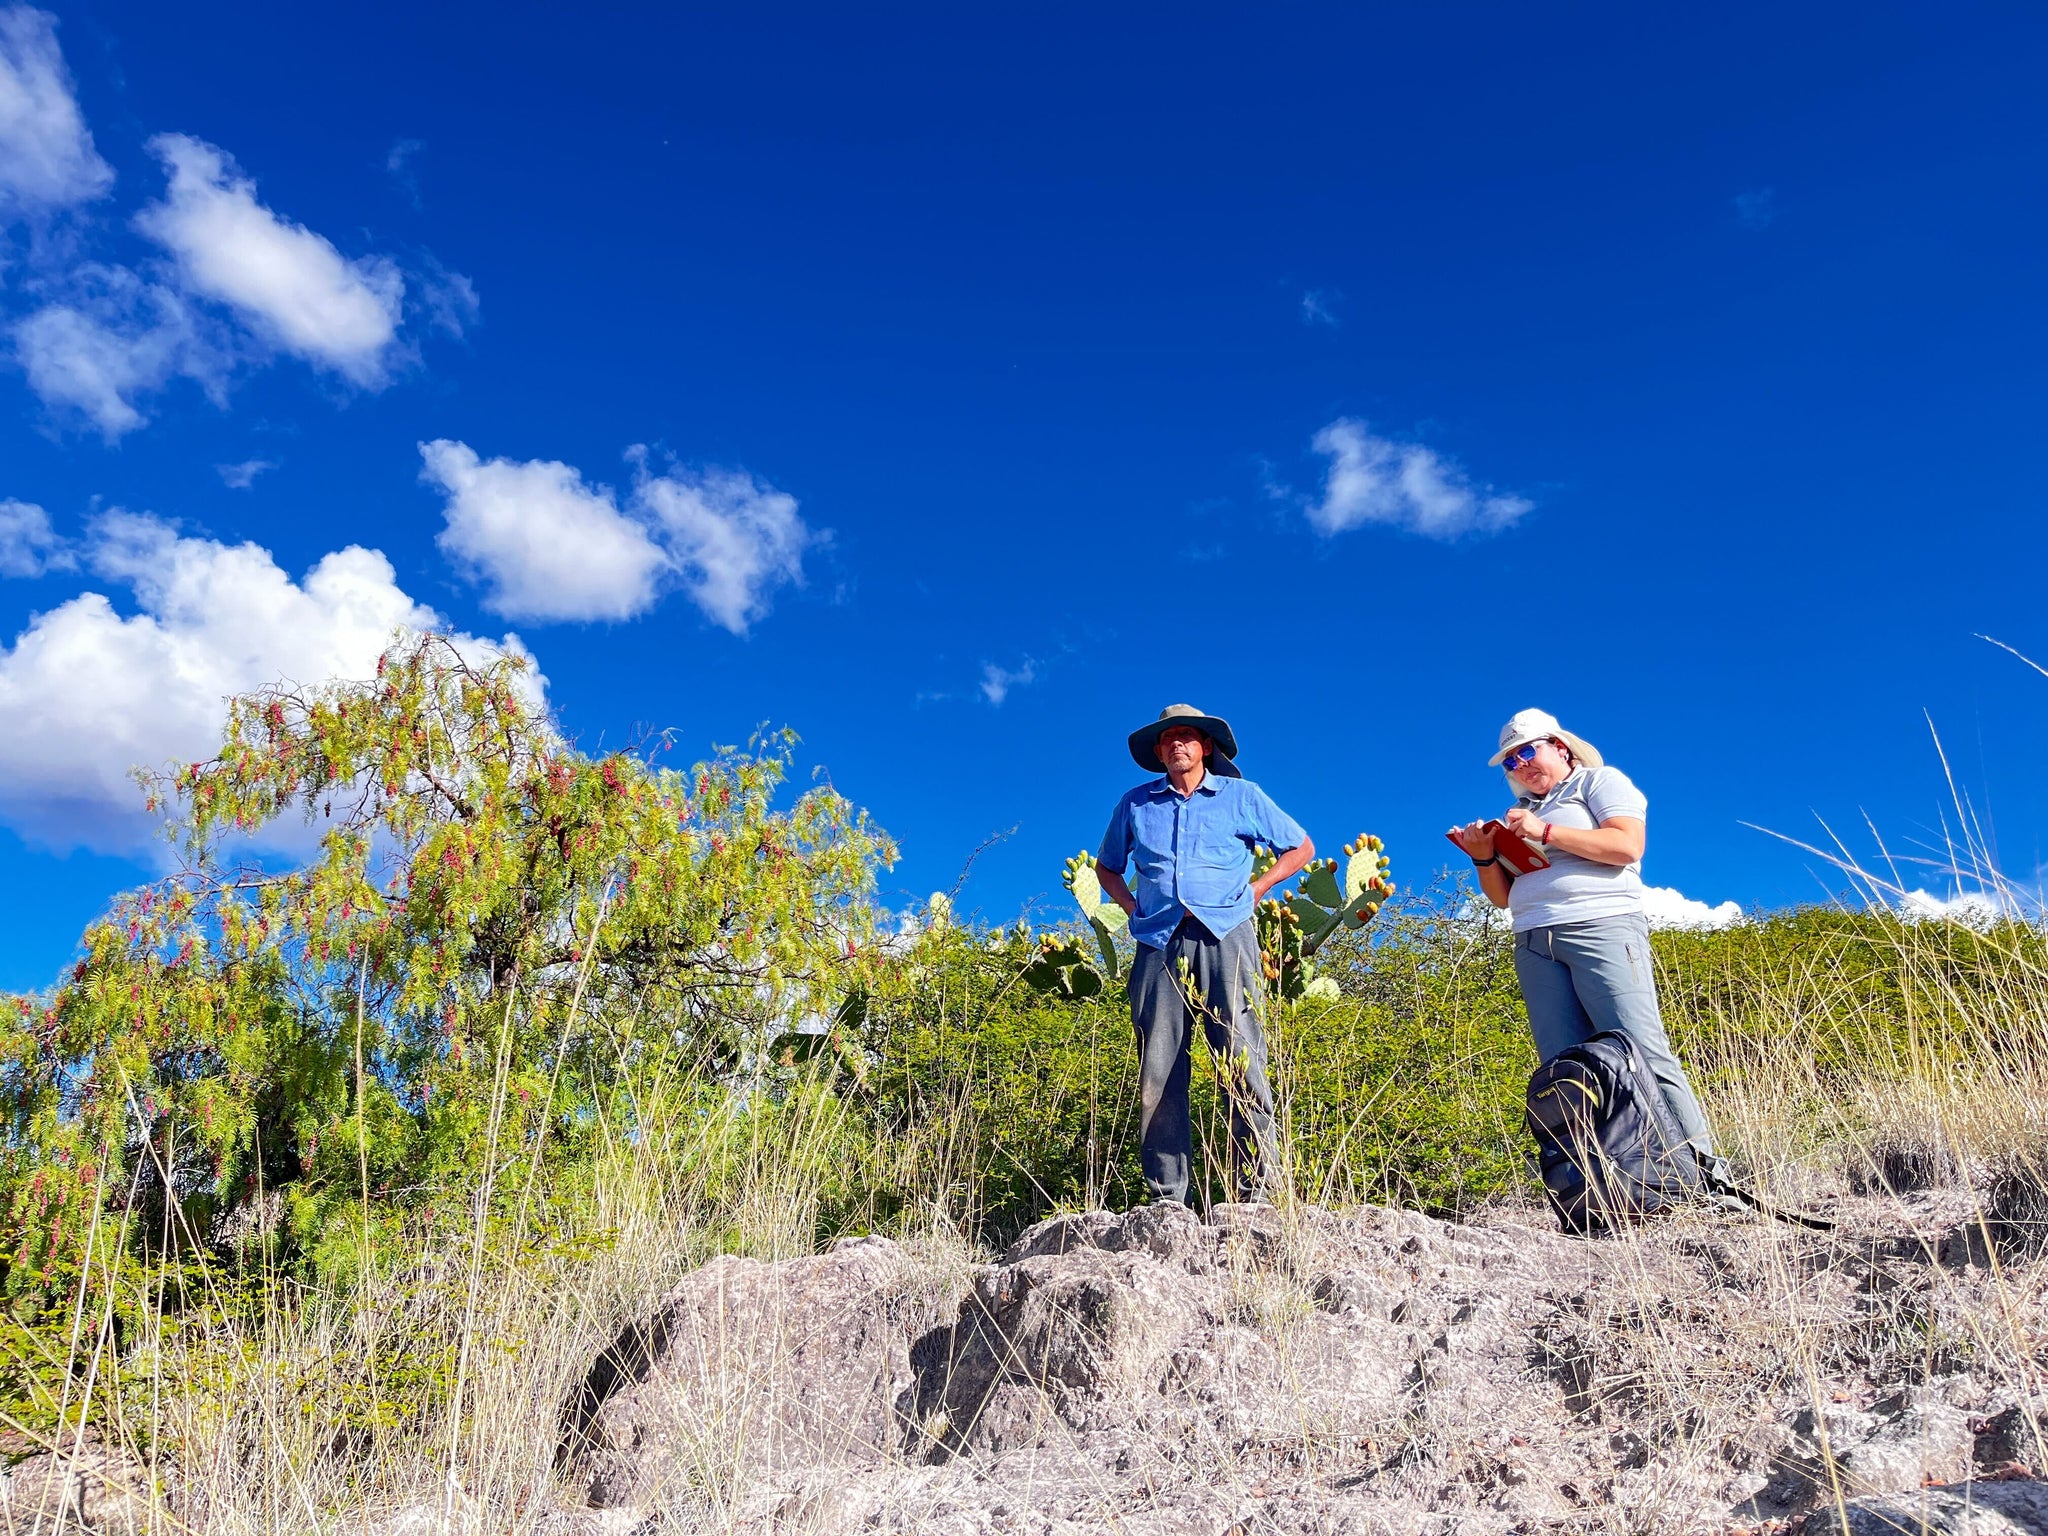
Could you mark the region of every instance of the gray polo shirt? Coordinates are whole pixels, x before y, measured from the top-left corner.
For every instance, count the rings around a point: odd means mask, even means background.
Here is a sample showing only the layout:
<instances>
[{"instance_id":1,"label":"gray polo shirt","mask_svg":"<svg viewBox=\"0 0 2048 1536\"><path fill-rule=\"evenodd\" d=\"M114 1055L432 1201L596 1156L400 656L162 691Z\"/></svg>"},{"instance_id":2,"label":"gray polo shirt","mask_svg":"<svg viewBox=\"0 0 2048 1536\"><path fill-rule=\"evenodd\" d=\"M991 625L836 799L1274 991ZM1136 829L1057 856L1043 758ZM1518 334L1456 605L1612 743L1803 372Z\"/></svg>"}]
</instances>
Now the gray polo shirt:
<instances>
[{"instance_id":1,"label":"gray polo shirt","mask_svg":"<svg viewBox=\"0 0 2048 1536\"><path fill-rule=\"evenodd\" d=\"M1553 845L1543 850L1551 862L1548 868L1512 879L1509 907L1514 931L1638 914L1641 910L1643 888L1639 861L1622 867L1604 864L1566 853ZM1567 828L1594 829L1615 816L1646 820L1647 798L1620 769L1606 767L1578 769L1540 801L1519 801L1543 821Z\"/></svg>"}]
</instances>

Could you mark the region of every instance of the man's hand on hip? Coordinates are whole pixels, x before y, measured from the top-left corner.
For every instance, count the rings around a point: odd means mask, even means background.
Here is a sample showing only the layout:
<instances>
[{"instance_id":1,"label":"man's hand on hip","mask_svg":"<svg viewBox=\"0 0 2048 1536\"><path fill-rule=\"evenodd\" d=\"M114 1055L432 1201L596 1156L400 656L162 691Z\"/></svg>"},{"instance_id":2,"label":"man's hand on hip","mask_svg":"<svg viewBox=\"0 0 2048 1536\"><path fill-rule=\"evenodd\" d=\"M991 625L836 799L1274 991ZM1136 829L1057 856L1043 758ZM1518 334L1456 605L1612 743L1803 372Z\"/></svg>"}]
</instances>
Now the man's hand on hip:
<instances>
[{"instance_id":1,"label":"man's hand on hip","mask_svg":"<svg viewBox=\"0 0 2048 1536\"><path fill-rule=\"evenodd\" d=\"M1314 856L1313 840L1305 836L1301 844L1280 854L1275 863L1262 876L1254 878L1249 887L1254 903L1262 901L1270 890L1290 879L1302 869Z\"/></svg>"}]
</instances>

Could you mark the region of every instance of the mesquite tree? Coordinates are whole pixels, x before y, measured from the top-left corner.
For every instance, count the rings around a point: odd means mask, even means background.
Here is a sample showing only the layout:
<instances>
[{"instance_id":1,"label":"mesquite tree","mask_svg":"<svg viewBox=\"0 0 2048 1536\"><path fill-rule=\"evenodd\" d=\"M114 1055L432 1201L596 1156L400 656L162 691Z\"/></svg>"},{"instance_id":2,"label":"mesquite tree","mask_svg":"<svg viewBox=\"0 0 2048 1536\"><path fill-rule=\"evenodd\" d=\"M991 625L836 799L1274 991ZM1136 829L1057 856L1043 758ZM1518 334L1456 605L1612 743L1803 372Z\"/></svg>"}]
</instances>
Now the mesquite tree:
<instances>
[{"instance_id":1,"label":"mesquite tree","mask_svg":"<svg viewBox=\"0 0 2048 1536\"><path fill-rule=\"evenodd\" d=\"M894 857L888 839L829 787L776 804L794 739L783 733L682 770L659 765L665 741L643 754L586 755L557 734L518 657L470 654L442 637L399 638L369 680L269 688L231 701L222 749L213 759L142 777L183 855L178 873L126 895L86 933L75 970L47 996L15 999L0 1024L6 1286L19 1295L73 1271L87 1238L111 1255L132 1237L177 1248L217 1244L237 1229L273 1232L303 1261L380 1213L444 1211L462 1223L531 1193L540 1174L632 1139L677 1095L771 1062L763 1044L794 1017L833 1006L870 925L867 901L876 867ZM301 862L274 854L304 822Z\"/></svg>"}]
</instances>

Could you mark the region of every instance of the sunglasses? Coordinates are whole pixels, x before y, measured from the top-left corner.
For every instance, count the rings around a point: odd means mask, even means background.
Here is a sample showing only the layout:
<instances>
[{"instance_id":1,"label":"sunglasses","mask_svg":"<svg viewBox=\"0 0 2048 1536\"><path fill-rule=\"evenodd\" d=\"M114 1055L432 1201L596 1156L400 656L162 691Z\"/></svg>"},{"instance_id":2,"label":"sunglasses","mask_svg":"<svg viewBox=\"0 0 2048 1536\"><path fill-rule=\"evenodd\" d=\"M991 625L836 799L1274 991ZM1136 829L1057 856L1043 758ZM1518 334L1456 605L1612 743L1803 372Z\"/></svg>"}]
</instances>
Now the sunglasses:
<instances>
[{"instance_id":1,"label":"sunglasses","mask_svg":"<svg viewBox=\"0 0 2048 1536\"><path fill-rule=\"evenodd\" d=\"M1528 765L1534 761L1541 743L1527 743L1507 754L1503 760L1503 766L1506 771L1512 772Z\"/></svg>"}]
</instances>

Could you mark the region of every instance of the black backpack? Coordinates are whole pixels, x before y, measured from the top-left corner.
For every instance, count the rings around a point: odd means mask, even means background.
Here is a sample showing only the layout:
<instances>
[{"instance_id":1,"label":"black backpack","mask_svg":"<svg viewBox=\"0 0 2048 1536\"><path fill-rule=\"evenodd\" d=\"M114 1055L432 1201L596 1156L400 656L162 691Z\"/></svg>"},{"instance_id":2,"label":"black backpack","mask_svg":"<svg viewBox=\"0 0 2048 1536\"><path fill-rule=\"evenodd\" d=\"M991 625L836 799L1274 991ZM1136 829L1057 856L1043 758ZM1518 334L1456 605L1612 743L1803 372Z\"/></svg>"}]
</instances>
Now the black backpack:
<instances>
[{"instance_id":1,"label":"black backpack","mask_svg":"<svg viewBox=\"0 0 2048 1536\"><path fill-rule=\"evenodd\" d=\"M1627 1032L1611 1029L1557 1054L1533 1074L1527 1092L1527 1126L1539 1146L1541 1175L1550 1204L1565 1231L1586 1237L1669 1212L1703 1198L1714 1184L1685 1137L1658 1084Z\"/></svg>"}]
</instances>

